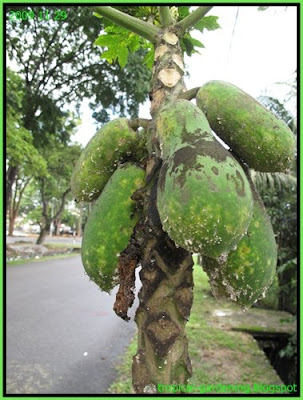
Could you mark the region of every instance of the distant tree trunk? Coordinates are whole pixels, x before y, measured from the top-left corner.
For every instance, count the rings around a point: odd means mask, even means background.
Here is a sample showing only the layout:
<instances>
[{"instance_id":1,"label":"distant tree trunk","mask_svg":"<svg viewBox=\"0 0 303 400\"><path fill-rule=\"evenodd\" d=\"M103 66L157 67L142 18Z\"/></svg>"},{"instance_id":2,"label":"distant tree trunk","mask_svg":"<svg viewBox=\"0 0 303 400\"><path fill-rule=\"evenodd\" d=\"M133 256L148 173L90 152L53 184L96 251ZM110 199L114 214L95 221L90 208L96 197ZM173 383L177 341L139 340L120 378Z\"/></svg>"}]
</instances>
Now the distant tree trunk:
<instances>
[{"instance_id":1,"label":"distant tree trunk","mask_svg":"<svg viewBox=\"0 0 303 400\"><path fill-rule=\"evenodd\" d=\"M43 244L49 231L50 227L50 223L48 223L42 227L41 226L41 230L38 238L36 242L36 244Z\"/></svg>"},{"instance_id":2,"label":"distant tree trunk","mask_svg":"<svg viewBox=\"0 0 303 400\"><path fill-rule=\"evenodd\" d=\"M16 166L9 166L6 175L6 215L8 214L12 197L13 186L15 182L18 171L18 167Z\"/></svg>"},{"instance_id":3,"label":"distant tree trunk","mask_svg":"<svg viewBox=\"0 0 303 400\"><path fill-rule=\"evenodd\" d=\"M78 237L82 237L82 208L80 208L80 212L78 220L77 229L77 235Z\"/></svg>"},{"instance_id":4,"label":"distant tree trunk","mask_svg":"<svg viewBox=\"0 0 303 400\"><path fill-rule=\"evenodd\" d=\"M60 236L60 232L61 218L59 217L55 219L55 223L56 233L55 231L56 236Z\"/></svg>"},{"instance_id":5,"label":"distant tree trunk","mask_svg":"<svg viewBox=\"0 0 303 400\"><path fill-rule=\"evenodd\" d=\"M8 234L9 236L13 236L14 227L15 225L15 221L18 215L21 201L23 194L27 186L31 179L31 178L26 179L18 183L17 175L16 177L15 183L14 188L15 186L14 195L12 199L11 197L8 213L9 211L9 223Z\"/></svg>"},{"instance_id":6,"label":"distant tree trunk","mask_svg":"<svg viewBox=\"0 0 303 400\"><path fill-rule=\"evenodd\" d=\"M39 236L36 242L36 244L41 244L43 243L50 228L51 222L55 221L63 211L67 194L71 191L71 188L68 188L62 195L61 199L61 203L57 212L53 217L49 216L48 207L49 202L45 195L45 183L43 178L41 178L41 191L42 213L42 218L41 231Z\"/></svg>"},{"instance_id":7,"label":"distant tree trunk","mask_svg":"<svg viewBox=\"0 0 303 400\"><path fill-rule=\"evenodd\" d=\"M8 236L13 236L14 227L15 223L16 215L12 209L10 207L9 214L9 223L8 232Z\"/></svg>"}]
</instances>

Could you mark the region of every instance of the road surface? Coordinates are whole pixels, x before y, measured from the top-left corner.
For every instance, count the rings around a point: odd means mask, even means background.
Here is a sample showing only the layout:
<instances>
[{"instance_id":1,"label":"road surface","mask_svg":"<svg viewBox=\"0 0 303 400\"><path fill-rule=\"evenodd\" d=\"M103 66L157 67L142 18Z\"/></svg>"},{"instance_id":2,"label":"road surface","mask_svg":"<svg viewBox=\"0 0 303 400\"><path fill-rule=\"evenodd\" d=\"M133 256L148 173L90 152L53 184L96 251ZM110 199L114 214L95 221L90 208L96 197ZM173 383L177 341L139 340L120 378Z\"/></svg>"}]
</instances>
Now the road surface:
<instances>
[{"instance_id":1,"label":"road surface","mask_svg":"<svg viewBox=\"0 0 303 400\"><path fill-rule=\"evenodd\" d=\"M104 394L115 377L115 367L134 333L136 328L133 319L136 303L129 314L132 318L130 322L124 322L114 314L112 308L117 288L111 295L101 292L98 288L84 273L80 256L72 256L68 258L39 262L7 267L7 393L21 394Z\"/></svg>"}]
</instances>

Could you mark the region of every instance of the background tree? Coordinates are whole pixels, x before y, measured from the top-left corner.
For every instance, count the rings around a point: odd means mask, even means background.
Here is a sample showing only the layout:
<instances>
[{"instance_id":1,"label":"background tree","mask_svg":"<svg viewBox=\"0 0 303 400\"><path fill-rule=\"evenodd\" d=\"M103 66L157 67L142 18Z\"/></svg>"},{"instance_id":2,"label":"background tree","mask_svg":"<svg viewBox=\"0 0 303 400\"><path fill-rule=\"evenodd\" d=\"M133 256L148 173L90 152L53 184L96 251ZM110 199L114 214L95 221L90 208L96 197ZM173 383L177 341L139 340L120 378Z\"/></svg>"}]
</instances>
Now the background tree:
<instances>
[{"instance_id":1,"label":"background tree","mask_svg":"<svg viewBox=\"0 0 303 400\"><path fill-rule=\"evenodd\" d=\"M6 190L6 214L9 213L9 235L12 235L14 227L14 222L17 216L21 200L25 189L32 177L38 174L42 176L46 174L46 163L33 144L33 136L31 132L23 126L22 104L24 97L25 86L23 81L19 75L7 68L6 73L7 96L6 97Z\"/></svg>"},{"instance_id":2,"label":"background tree","mask_svg":"<svg viewBox=\"0 0 303 400\"><path fill-rule=\"evenodd\" d=\"M61 218L67 199L72 199L70 193L70 178L77 159L79 158L80 150L80 145L74 145L66 146L55 143L51 147L50 143L44 151L44 155L47 160L48 166L48 175L46 176L37 178L37 185L40 198L40 202L42 209L42 217L39 222L40 228L40 234L37 240L37 244L42 244L44 241L46 236L50 229L51 223ZM55 209L54 207L56 201L57 206Z\"/></svg>"},{"instance_id":3,"label":"background tree","mask_svg":"<svg viewBox=\"0 0 303 400\"><path fill-rule=\"evenodd\" d=\"M255 181L272 221L278 247L278 262L277 269L279 280L279 309L284 310L296 315L297 310L297 224L297 157L295 157L292 168L288 174L283 174L279 173L273 174L255 173ZM283 103L277 99L269 96L260 96L259 100L279 118L283 120L296 136L297 132L296 114L295 117L287 108L288 103L293 101L297 95L296 90L297 80L295 75L290 81L286 83L289 87L289 91L287 94Z\"/></svg>"},{"instance_id":4,"label":"background tree","mask_svg":"<svg viewBox=\"0 0 303 400\"><path fill-rule=\"evenodd\" d=\"M118 63L110 63L100 59L101 50L93 43L104 27L100 22L89 10L82 7L68 7L60 6L60 10L64 11L68 17L62 21L29 19L21 21L10 20L7 12L6 48L9 59L17 65L19 77L8 70L6 78L7 108L7 144L8 152L7 175L7 197L6 202L8 209L16 180L21 174L19 168L26 157L38 171L42 172L41 158L36 159L37 153L35 149L42 150L51 143L54 136L62 143L68 143L72 129L75 125L75 116L67 110L69 105L78 110L83 99L88 97L95 118L98 123L107 122L110 113L137 116L139 103L143 102L147 96L150 72L141 61L145 50L129 56L129 65L123 70ZM45 14L46 9L43 5L23 8L38 15L40 11ZM47 7L48 12L53 13L59 7ZM18 6L10 6L9 10L18 10ZM17 213L11 212L12 217ZM18 127L18 135L15 134Z\"/></svg>"}]
</instances>

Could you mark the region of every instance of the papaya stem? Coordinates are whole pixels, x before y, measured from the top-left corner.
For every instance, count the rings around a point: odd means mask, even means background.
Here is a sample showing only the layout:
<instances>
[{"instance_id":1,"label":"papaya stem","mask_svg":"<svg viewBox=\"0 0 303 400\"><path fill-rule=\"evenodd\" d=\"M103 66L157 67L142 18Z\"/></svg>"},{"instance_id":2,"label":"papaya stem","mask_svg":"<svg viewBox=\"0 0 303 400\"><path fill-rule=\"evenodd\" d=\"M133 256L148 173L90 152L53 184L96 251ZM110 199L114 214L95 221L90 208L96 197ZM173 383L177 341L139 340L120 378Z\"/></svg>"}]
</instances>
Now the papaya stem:
<instances>
[{"instance_id":1,"label":"papaya stem","mask_svg":"<svg viewBox=\"0 0 303 400\"><path fill-rule=\"evenodd\" d=\"M159 9L160 20L163 27L166 28L172 25L173 25L174 22L170 11L169 6L160 6Z\"/></svg>"},{"instance_id":2,"label":"papaya stem","mask_svg":"<svg viewBox=\"0 0 303 400\"><path fill-rule=\"evenodd\" d=\"M196 87L184 92L183 92L179 95L179 99L191 100L195 98L200 87Z\"/></svg>"},{"instance_id":3,"label":"papaya stem","mask_svg":"<svg viewBox=\"0 0 303 400\"><path fill-rule=\"evenodd\" d=\"M161 34L162 30L157 27L156 26L140 20L127 14L113 8L109 6L95 6L91 8L95 12L107 18L118 25L123 27L131 31L148 40L153 43L155 43L158 36Z\"/></svg>"},{"instance_id":4,"label":"papaya stem","mask_svg":"<svg viewBox=\"0 0 303 400\"><path fill-rule=\"evenodd\" d=\"M179 31L180 37L184 34L186 30L188 30L198 23L208 12L212 7L213 6L200 6L189 15L182 20L176 24L176 27Z\"/></svg>"},{"instance_id":5,"label":"papaya stem","mask_svg":"<svg viewBox=\"0 0 303 400\"><path fill-rule=\"evenodd\" d=\"M193 261L190 253L181 248L177 248L173 242L162 229L156 205L156 198L158 173L150 183L145 205L147 211L144 223L144 236L145 240L143 252L140 262L141 266L140 277L142 284L139 294L140 304L137 310L135 320L138 327L138 350L133 359L132 369L133 373L133 387L136 393L160 393L159 385L186 384L192 372L188 351L188 341L185 334L185 326L190 314L193 298L193 278L192 273Z\"/></svg>"}]
</instances>

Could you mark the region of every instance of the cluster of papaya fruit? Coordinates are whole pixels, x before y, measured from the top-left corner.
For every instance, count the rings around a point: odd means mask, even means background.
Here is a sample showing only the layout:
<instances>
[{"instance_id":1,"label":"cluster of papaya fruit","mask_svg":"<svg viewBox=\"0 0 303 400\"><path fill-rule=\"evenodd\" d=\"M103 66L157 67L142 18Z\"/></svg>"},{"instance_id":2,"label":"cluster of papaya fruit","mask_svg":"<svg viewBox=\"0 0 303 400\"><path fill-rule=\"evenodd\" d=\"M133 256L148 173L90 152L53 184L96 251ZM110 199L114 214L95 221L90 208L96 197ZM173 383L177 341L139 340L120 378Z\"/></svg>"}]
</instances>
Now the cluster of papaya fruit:
<instances>
[{"instance_id":1,"label":"cluster of papaya fruit","mask_svg":"<svg viewBox=\"0 0 303 400\"><path fill-rule=\"evenodd\" d=\"M144 186L145 180L145 171L134 162L139 161L145 149L145 140L142 132L133 130L126 118L118 118L104 125L92 138L83 151L74 169L71 181L72 192L77 202L89 202L96 200L85 226L81 250L82 261L87 275L104 291L109 292L117 283L118 273L117 268L119 253L126 248L130 239L132 232L140 216L140 211L136 207L136 202L131 199L132 194L138 189Z\"/></svg>"},{"instance_id":2,"label":"cluster of papaya fruit","mask_svg":"<svg viewBox=\"0 0 303 400\"><path fill-rule=\"evenodd\" d=\"M291 165L295 149L294 136L289 128L250 96L231 84L220 81L210 81L200 88L196 96L197 106L186 100L179 100L162 111L157 119L157 132L161 148L163 163L160 174L158 192L158 208L163 228L178 245L194 253L202 254L202 264L210 279L210 283L215 297L225 297L237 302L244 308L250 306L263 295L275 277L277 254L277 250L273 230L263 204L249 176L249 168L265 172L286 171ZM227 150L215 137L212 131L228 145L232 151Z\"/></svg>"},{"instance_id":3,"label":"cluster of papaya fruit","mask_svg":"<svg viewBox=\"0 0 303 400\"><path fill-rule=\"evenodd\" d=\"M273 230L263 204L249 176L249 168L265 172L286 171L291 165L295 149L295 139L289 128L250 96L231 84L220 81L210 81L200 88L196 98L197 106L188 100L178 99L159 111L155 121L156 134L160 147L162 163L158 183L157 206L163 229L177 245L193 253L200 253L203 258L203 267L209 275L213 292L216 297L224 296L239 303L243 308L250 306L267 290L275 276L277 251ZM147 151L144 136L130 128L127 119L120 118L105 125L92 139L84 150L74 170L71 185L74 196L80 201L97 200L86 224L82 247L82 260L88 275L104 290L109 291L116 282L117 256L127 245L139 215L131 196L138 188L144 186L145 171L133 162L142 158ZM217 139L213 132L229 146L230 151Z\"/></svg>"}]
</instances>

